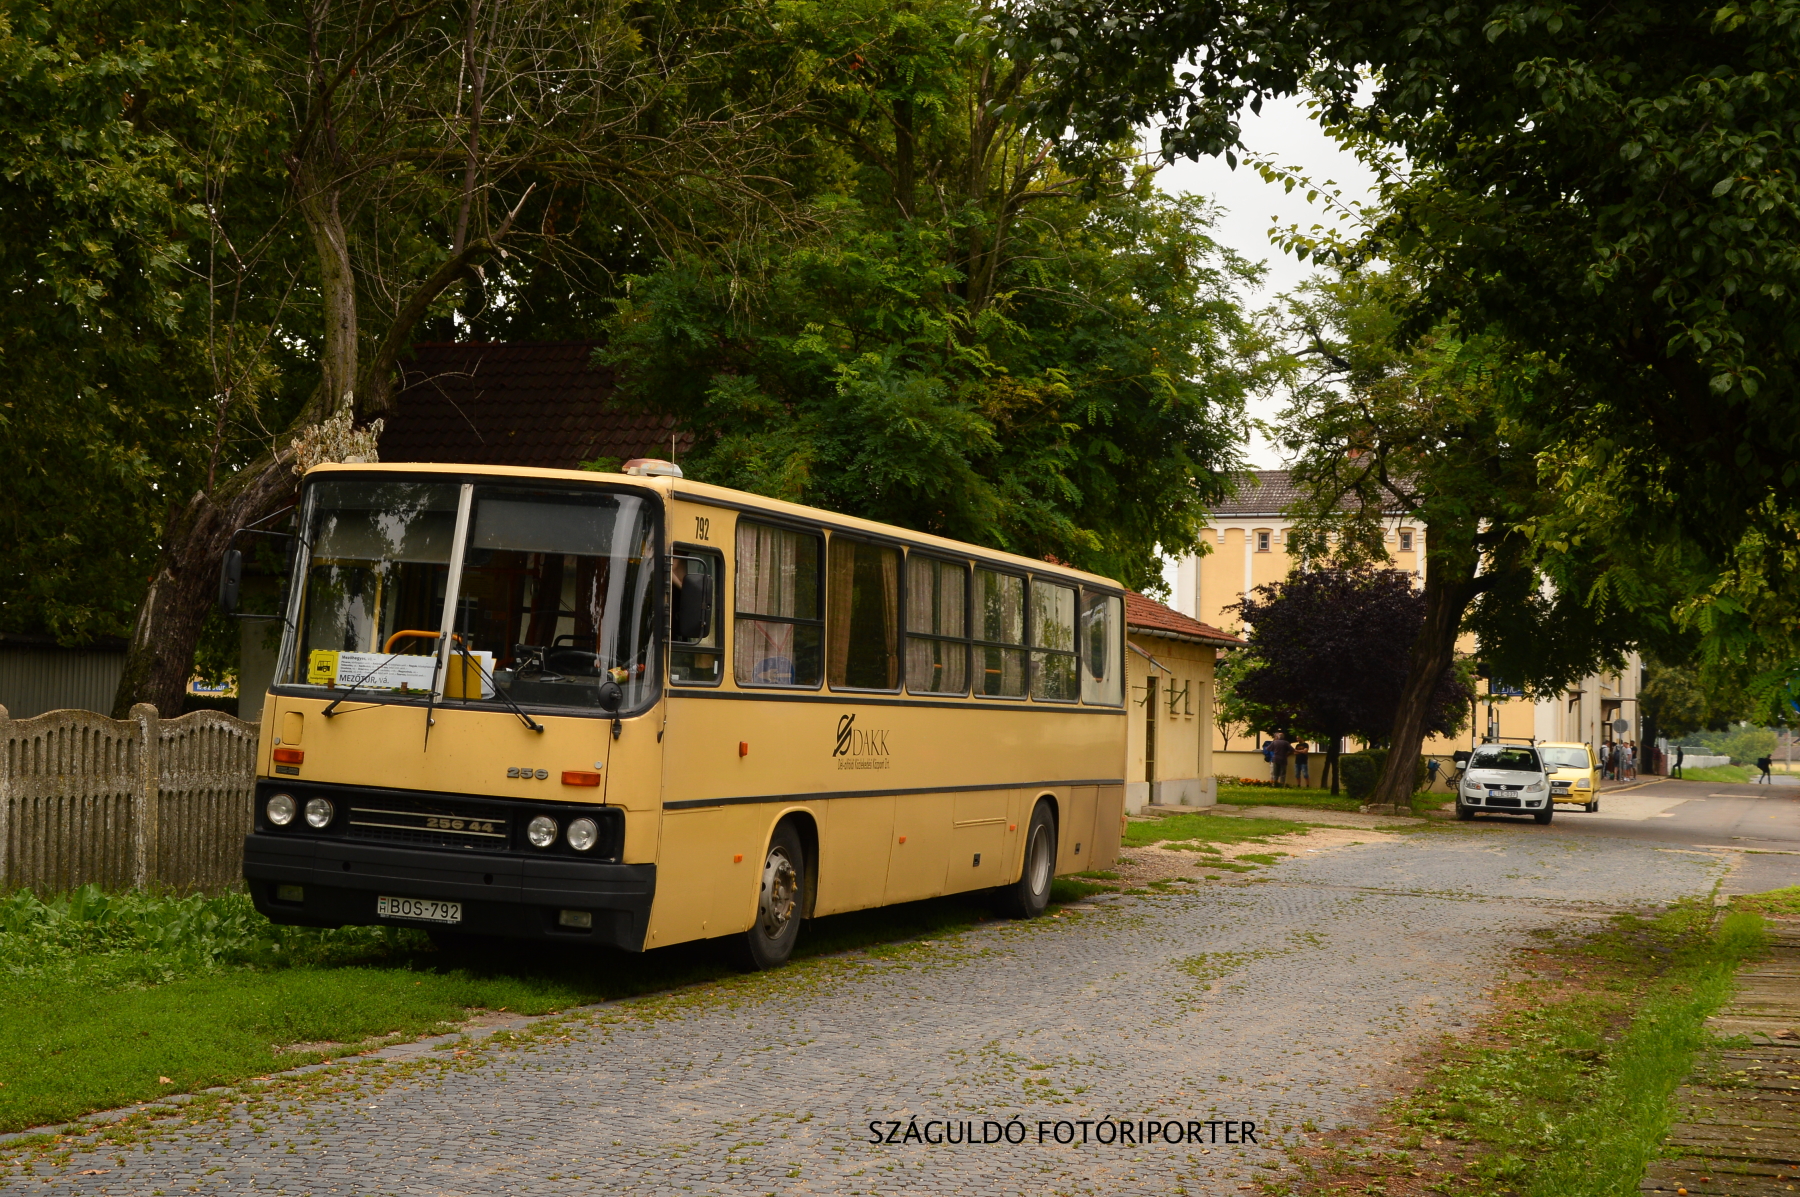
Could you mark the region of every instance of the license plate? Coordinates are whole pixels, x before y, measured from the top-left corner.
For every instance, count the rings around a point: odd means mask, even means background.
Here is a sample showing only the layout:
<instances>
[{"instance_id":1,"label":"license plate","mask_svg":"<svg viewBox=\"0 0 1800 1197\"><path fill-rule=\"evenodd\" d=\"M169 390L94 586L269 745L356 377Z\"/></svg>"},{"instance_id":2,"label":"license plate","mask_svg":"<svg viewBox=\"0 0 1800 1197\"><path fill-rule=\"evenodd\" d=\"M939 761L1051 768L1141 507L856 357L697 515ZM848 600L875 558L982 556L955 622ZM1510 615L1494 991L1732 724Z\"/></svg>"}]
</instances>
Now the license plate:
<instances>
[{"instance_id":1,"label":"license plate","mask_svg":"<svg viewBox=\"0 0 1800 1197\"><path fill-rule=\"evenodd\" d=\"M444 923L460 923L462 916L462 903L427 899L379 896L377 906L378 917L411 919Z\"/></svg>"}]
</instances>

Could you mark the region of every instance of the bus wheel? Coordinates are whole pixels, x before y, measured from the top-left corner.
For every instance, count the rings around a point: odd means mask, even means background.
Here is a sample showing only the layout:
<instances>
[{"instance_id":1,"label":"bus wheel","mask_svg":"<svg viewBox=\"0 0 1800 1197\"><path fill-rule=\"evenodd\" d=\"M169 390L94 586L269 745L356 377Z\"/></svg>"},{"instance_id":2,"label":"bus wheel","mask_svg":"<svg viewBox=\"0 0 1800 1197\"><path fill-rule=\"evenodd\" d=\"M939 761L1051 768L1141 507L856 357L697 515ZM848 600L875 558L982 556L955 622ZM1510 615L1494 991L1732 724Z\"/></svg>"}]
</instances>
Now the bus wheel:
<instances>
[{"instance_id":1,"label":"bus wheel","mask_svg":"<svg viewBox=\"0 0 1800 1197\"><path fill-rule=\"evenodd\" d=\"M1034 810L1028 829L1021 877L1017 882L999 889L996 894L998 909L1006 916L1016 918L1033 918L1042 914L1048 905L1057 854L1055 822L1048 803L1040 801Z\"/></svg>"},{"instance_id":2,"label":"bus wheel","mask_svg":"<svg viewBox=\"0 0 1800 1197\"><path fill-rule=\"evenodd\" d=\"M788 960L797 937L804 908L805 861L800 839L792 824L784 823L776 828L765 859L755 921L749 929L727 942L734 963L746 972L778 967Z\"/></svg>"}]
</instances>

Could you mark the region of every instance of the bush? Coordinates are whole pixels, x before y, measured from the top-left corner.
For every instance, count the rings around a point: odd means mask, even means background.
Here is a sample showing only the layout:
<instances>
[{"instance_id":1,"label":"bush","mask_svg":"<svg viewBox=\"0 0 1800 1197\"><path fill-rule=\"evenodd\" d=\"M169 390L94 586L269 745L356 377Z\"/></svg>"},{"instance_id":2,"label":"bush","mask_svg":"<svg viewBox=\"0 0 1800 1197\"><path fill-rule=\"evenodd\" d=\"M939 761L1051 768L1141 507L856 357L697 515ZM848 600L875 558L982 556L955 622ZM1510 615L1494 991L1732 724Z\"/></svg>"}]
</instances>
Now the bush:
<instances>
[{"instance_id":1,"label":"bush","mask_svg":"<svg viewBox=\"0 0 1800 1197\"><path fill-rule=\"evenodd\" d=\"M1346 794L1360 802L1368 802L1372 796L1386 765L1388 754L1387 749L1372 749L1362 752L1342 755L1339 762L1340 777ZM1416 763L1413 792L1417 793L1425 788L1428 778L1426 759L1422 755Z\"/></svg>"}]
</instances>

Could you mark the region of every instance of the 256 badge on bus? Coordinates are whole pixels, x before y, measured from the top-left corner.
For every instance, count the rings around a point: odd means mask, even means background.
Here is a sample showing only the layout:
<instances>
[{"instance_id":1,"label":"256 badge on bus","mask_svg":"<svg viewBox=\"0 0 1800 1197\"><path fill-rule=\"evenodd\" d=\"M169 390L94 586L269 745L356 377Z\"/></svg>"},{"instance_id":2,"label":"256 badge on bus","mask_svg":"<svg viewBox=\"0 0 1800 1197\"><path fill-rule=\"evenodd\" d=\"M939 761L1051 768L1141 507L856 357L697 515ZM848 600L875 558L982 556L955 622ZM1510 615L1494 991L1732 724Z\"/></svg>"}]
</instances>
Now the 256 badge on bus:
<instances>
[{"instance_id":1,"label":"256 badge on bus","mask_svg":"<svg viewBox=\"0 0 1800 1197\"><path fill-rule=\"evenodd\" d=\"M460 923L462 915L461 903L426 899L378 896L377 913L379 917L411 919L444 923Z\"/></svg>"}]
</instances>

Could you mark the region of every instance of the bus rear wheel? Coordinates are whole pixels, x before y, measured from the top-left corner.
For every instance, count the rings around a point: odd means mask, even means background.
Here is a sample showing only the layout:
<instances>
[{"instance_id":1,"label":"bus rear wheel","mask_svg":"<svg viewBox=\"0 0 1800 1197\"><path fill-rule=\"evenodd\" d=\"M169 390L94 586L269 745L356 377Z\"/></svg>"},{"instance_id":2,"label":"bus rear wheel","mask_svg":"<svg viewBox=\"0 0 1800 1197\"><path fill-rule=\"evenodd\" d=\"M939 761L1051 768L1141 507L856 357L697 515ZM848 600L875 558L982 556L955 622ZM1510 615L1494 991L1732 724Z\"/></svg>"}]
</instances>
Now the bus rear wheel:
<instances>
[{"instance_id":1,"label":"bus rear wheel","mask_svg":"<svg viewBox=\"0 0 1800 1197\"><path fill-rule=\"evenodd\" d=\"M1041 915L1048 906L1057 853L1056 824L1048 802L1040 801L1034 809L1027 831L1021 876L1018 881L996 891L996 904L1002 914L1014 918L1028 919Z\"/></svg>"},{"instance_id":2,"label":"bus rear wheel","mask_svg":"<svg viewBox=\"0 0 1800 1197\"><path fill-rule=\"evenodd\" d=\"M784 823L775 828L765 858L755 920L749 930L727 940L727 950L734 964L744 971L757 971L779 967L788 960L797 938L805 905L806 864L801 839L792 824Z\"/></svg>"}]
</instances>

